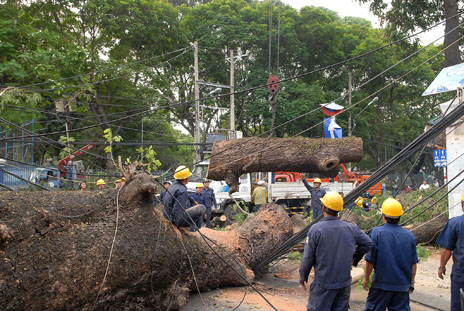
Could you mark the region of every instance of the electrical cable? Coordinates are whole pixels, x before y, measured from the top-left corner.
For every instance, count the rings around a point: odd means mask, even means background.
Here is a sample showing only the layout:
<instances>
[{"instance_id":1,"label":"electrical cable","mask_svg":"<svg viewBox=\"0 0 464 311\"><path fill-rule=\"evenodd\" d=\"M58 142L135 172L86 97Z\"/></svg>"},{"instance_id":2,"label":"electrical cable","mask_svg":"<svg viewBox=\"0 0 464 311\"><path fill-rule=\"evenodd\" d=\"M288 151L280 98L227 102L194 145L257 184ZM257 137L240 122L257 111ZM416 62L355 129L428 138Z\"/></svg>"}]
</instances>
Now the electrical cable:
<instances>
[{"instance_id":1,"label":"electrical cable","mask_svg":"<svg viewBox=\"0 0 464 311\"><path fill-rule=\"evenodd\" d=\"M276 311L278 311L263 294L254 286L247 280L246 276L243 275L234 267L222 256L208 243L205 236L199 229L196 225L193 219L186 211L186 207L182 205L174 195L170 191L166 188L167 194L171 195L175 202L181 206L184 212L184 215L187 215L191 225L193 226L200 235L200 236L211 251L223 262L232 270L244 281L259 295ZM164 185L157 179L154 180L161 186ZM183 216L186 221L187 219Z\"/></svg>"},{"instance_id":2,"label":"electrical cable","mask_svg":"<svg viewBox=\"0 0 464 311\"><path fill-rule=\"evenodd\" d=\"M184 51L190 48L191 47L185 47L180 49L163 54L144 59L130 63L123 64L116 66L111 67L100 70L95 71L81 74L68 77L59 79L51 80L43 82L17 87L17 88L21 89L25 88L29 88L32 86L37 86L52 83L64 81L71 79L78 78L88 75L92 75L98 73L109 71L114 69L141 63L151 60L155 58L162 57L182 51Z\"/></svg>"},{"instance_id":3,"label":"electrical cable","mask_svg":"<svg viewBox=\"0 0 464 311\"><path fill-rule=\"evenodd\" d=\"M96 127L113 123L129 118L137 116L149 111L151 110L147 110L130 115L110 121L104 122L90 126L80 128L71 130L72 131L78 131ZM318 69L314 71L315 72L325 70L332 67L339 66L343 63L348 61L353 60L366 56L386 47L391 45L394 43L390 43L380 48L375 49L352 58L346 61L344 61ZM366 82L360 86L356 89L352 90L351 92L357 91L358 89L387 71L408 59L417 53L417 51L407 57L396 64L391 66L390 67ZM310 111L276 126L270 130L275 130L275 129L285 125L318 110L319 108L313 109L315 110ZM244 90L234 92L233 94L237 94L254 90L259 88L266 87L272 83L251 88ZM232 93L222 94L200 98L199 101L216 98L224 96L231 95ZM289 78L279 81L282 82L289 81L309 74L314 72L311 72L302 74ZM195 100L191 100L170 105L167 107L173 107L177 105L189 104L195 102ZM42 136L64 133L67 131L59 131L57 132L53 132L41 134L38 134ZM428 45L420 49L421 50L429 46L446 35L445 34L432 42ZM457 40L442 50L442 51L457 43L462 37ZM338 98L343 99L347 94L346 94ZM20 138L32 137L30 136L21 136ZM8 139L2 138L0 142ZM393 82L392 82L386 86L390 86ZM448 32L454 31L454 28ZM373 94L377 94L377 92Z\"/></svg>"},{"instance_id":4,"label":"electrical cable","mask_svg":"<svg viewBox=\"0 0 464 311\"><path fill-rule=\"evenodd\" d=\"M435 201L428 207L422 211L405 221L399 224L402 226L403 226L421 215L427 211L438 203L450 193L455 189L463 182L464 182L464 178L463 178L450 190L439 198L439 199Z\"/></svg>"},{"instance_id":5,"label":"electrical cable","mask_svg":"<svg viewBox=\"0 0 464 311\"><path fill-rule=\"evenodd\" d=\"M13 189L7 186L0 183L0 187L5 189L9 191L15 191Z\"/></svg>"},{"instance_id":6,"label":"electrical cable","mask_svg":"<svg viewBox=\"0 0 464 311\"><path fill-rule=\"evenodd\" d=\"M398 78L394 79L386 85L372 93L356 103L344 109L340 114L344 113L349 110L358 105L364 101L376 95L388 87L394 84L399 82L401 80L407 75L416 70L429 61L434 58L438 55L444 50L450 47L455 44L464 37L464 35L457 40L452 43L447 47L441 50L433 55ZM263 151L263 149L259 149L258 151L248 154L245 156L223 164L217 165L214 169L220 168L235 162L242 160L251 155L259 153ZM290 137L298 136L324 123L322 121L318 123L305 129ZM250 139L240 143L246 143L253 139L253 138ZM234 144L234 148L238 147ZM354 198L350 198L350 200L354 200ZM370 181L373 178L369 178ZM227 151L224 150L220 152ZM295 119L300 117L296 117ZM349 195L352 193L348 194Z\"/></svg>"}]
</instances>

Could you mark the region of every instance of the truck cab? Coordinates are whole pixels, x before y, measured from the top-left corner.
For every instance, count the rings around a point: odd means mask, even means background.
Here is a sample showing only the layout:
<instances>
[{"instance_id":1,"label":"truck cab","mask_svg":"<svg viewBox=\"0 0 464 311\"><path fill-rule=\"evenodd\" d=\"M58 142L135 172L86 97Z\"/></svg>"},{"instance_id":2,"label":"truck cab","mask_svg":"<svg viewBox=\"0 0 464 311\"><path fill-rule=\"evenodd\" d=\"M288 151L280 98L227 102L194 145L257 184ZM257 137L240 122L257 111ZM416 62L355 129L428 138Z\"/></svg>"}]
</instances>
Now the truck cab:
<instances>
[{"instance_id":1,"label":"truck cab","mask_svg":"<svg viewBox=\"0 0 464 311\"><path fill-rule=\"evenodd\" d=\"M60 180L60 172L58 169L52 168L35 168L31 174L29 178L29 181L36 184L40 184L43 185L48 188L52 189L56 189L60 188L61 185Z\"/></svg>"}]
</instances>

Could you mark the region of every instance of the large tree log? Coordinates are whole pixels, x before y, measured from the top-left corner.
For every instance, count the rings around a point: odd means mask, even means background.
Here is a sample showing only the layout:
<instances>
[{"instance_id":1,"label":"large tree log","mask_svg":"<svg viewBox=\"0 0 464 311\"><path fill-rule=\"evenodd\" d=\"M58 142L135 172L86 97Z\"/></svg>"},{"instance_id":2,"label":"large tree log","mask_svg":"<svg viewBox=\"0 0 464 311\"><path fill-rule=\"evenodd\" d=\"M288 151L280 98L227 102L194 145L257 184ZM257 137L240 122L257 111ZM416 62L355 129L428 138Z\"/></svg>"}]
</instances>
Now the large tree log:
<instances>
[{"instance_id":1,"label":"large tree log","mask_svg":"<svg viewBox=\"0 0 464 311\"><path fill-rule=\"evenodd\" d=\"M445 225L448 220L448 215L442 215L438 217L434 216L433 215L432 219L425 222L421 222L408 225L403 227L412 232L415 236L418 244L422 243L429 244L435 242ZM364 221L369 221L369 227L376 225L382 225L383 222L379 223L377 222L378 216L374 216L368 219L362 216L358 217L355 213L347 212L342 213L341 219L347 221L351 222L357 225Z\"/></svg>"},{"instance_id":2,"label":"large tree log","mask_svg":"<svg viewBox=\"0 0 464 311\"><path fill-rule=\"evenodd\" d=\"M256 137L232 140L214 141L207 177L215 180L225 180L230 188L229 193L237 192L238 186L238 179L241 174L249 172L265 172L288 171L315 173L320 173L330 177L335 177L338 173L338 164L345 162L358 162L362 159L363 147L362 139L355 137L351 137L340 139L314 139L301 137L285 138L261 138Z\"/></svg>"},{"instance_id":3,"label":"large tree log","mask_svg":"<svg viewBox=\"0 0 464 311\"><path fill-rule=\"evenodd\" d=\"M189 292L198 289L204 290L221 286L240 285L246 284L232 269L220 260L200 237L198 233L184 234L180 241L171 225L152 204L152 197L155 187L147 174L136 174L122 189L118 195L116 190L77 192L1 192L0 198L0 310L147 310L176 310L186 304ZM214 250L251 281L254 276L252 270L263 257L292 234L292 223L283 209L276 205L269 205L239 228L226 232L202 229L203 233L222 247L208 241ZM109 258L109 269L102 286ZM116 219L119 225L115 236ZM114 247L110 256L114 236Z\"/></svg>"}]
</instances>

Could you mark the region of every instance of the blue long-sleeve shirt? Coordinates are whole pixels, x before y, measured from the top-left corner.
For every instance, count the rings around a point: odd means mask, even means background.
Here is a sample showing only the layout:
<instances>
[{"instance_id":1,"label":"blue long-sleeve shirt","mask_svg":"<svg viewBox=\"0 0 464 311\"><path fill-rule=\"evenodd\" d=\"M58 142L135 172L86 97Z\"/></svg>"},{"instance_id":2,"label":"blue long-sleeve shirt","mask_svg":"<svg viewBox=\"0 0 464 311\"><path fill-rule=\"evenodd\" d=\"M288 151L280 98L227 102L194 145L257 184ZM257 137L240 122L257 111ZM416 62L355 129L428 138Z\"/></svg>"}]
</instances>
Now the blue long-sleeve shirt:
<instances>
[{"instance_id":1,"label":"blue long-sleeve shirt","mask_svg":"<svg viewBox=\"0 0 464 311\"><path fill-rule=\"evenodd\" d=\"M203 195L202 194L194 193L195 194L190 194L189 197L192 201L192 199L198 203L198 204L202 204L205 205L205 199Z\"/></svg>"},{"instance_id":2,"label":"blue long-sleeve shirt","mask_svg":"<svg viewBox=\"0 0 464 311\"><path fill-rule=\"evenodd\" d=\"M372 242L368 235L363 232L354 224L339 220L336 216L328 216L312 226L308 232L307 240L305 245L303 257L300 267L300 280L307 280L312 267L314 266L315 272L314 282L321 287L328 289L334 289L343 288L351 285L351 266L353 262L359 260L372 246Z\"/></svg>"},{"instance_id":3,"label":"blue long-sleeve shirt","mask_svg":"<svg viewBox=\"0 0 464 311\"><path fill-rule=\"evenodd\" d=\"M446 249L452 251L453 259L452 271L453 279L458 282L464 282L464 215L452 218L446 224L443 230L437 240L437 244Z\"/></svg>"},{"instance_id":4,"label":"blue long-sleeve shirt","mask_svg":"<svg viewBox=\"0 0 464 311\"><path fill-rule=\"evenodd\" d=\"M203 188L202 192L201 193L205 200L205 202L204 204L207 209L211 208L214 203L215 210L216 208L217 210L217 202L215 196L214 191L212 188L208 188L208 189Z\"/></svg>"},{"instance_id":5,"label":"blue long-sleeve shirt","mask_svg":"<svg viewBox=\"0 0 464 311\"><path fill-rule=\"evenodd\" d=\"M163 215L173 224L177 226L179 225L180 221L184 215L186 209L191 208L192 204L188 194L187 187L180 182L176 180L169 188L169 193L166 194L163 201ZM185 219L189 218L185 214Z\"/></svg>"},{"instance_id":6,"label":"blue long-sleeve shirt","mask_svg":"<svg viewBox=\"0 0 464 311\"><path fill-rule=\"evenodd\" d=\"M303 183L311 195L311 207L314 208L318 209L322 209L322 204L320 199L326 194L326 190L322 188L317 189L309 184L305 179L302 179Z\"/></svg>"},{"instance_id":7,"label":"blue long-sleeve shirt","mask_svg":"<svg viewBox=\"0 0 464 311\"><path fill-rule=\"evenodd\" d=\"M371 238L373 242L373 246L365 257L366 261L374 265L374 275L372 281L372 288L375 288L387 291L396 291L409 292L412 274L412 266L418 262L416 247L416 237L409 231L396 224L389 224L387 223L382 226L373 229L371 233Z\"/></svg>"}]
</instances>

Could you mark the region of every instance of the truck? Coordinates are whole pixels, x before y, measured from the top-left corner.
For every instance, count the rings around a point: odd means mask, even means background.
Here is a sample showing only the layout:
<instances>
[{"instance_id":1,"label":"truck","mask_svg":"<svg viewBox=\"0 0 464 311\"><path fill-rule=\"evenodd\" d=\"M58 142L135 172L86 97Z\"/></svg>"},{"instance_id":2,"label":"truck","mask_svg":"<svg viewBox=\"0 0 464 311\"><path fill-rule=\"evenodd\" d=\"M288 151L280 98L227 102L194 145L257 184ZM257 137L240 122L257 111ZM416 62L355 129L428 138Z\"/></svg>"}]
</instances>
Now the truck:
<instances>
[{"instance_id":1,"label":"truck","mask_svg":"<svg viewBox=\"0 0 464 311\"><path fill-rule=\"evenodd\" d=\"M271 172L259 172L261 173L244 174L239 177L239 191L229 195L229 188L225 181L211 181L210 187L214 190L218 206L218 210L212 210L212 217L225 215L228 223L233 223L237 211L236 203L244 210L249 212L253 211L254 205L252 198L252 193L256 185L257 180L265 180L267 189L267 203L271 202L281 205L290 215L307 212L310 205L310 194L302 182L302 175L299 173L279 172L275 173ZM209 162L203 161L196 165L192 172L189 183L187 185L188 191L193 193L195 190L195 184L203 181L207 174ZM344 194L348 193L355 188L354 183L348 182L338 182L338 178L331 181L326 179L327 183L323 183L322 187L327 190L334 190ZM312 182L312 178L307 180Z\"/></svg>"},{"instance_id":2,"label":"truck","mask_svg":"<svg viewBox=\"0 0 464 311\"><path fill-rule=\"evenodd\" d=\"M74 159L95 146L95 144L89 144L72 153L60 160L58 162L57 168L49 167L45 167L35 168L29 177L29 181L39 184L43 184L49 188L64 188L68 184L61 181L65 180L74 181L78 179L85 179L85 168L81 160L76 160ZM72 187L76 188L77 184L72 185Z\"/></svg>"}]
</instances>

